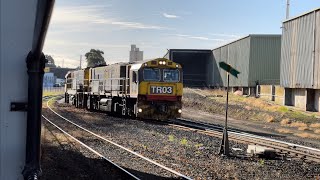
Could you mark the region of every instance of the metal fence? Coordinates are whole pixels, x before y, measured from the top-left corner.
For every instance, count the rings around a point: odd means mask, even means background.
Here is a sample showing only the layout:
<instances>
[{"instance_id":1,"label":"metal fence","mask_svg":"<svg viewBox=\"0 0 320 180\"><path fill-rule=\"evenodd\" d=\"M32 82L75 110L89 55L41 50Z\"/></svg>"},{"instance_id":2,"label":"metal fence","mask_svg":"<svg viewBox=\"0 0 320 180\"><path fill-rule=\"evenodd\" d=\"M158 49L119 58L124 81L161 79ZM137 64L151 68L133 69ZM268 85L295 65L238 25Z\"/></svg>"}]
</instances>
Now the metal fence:
<instances>
[{"instance_id":1,"label":"metal fence","mask_svg":"<svg viewBox=\"0 0 320 180\"><path fill-rule=\"evenodd\" d=\"M66 89L63 87L43 87L43 91L46 92L62 92Z\"/></svg>"}]
</instances>

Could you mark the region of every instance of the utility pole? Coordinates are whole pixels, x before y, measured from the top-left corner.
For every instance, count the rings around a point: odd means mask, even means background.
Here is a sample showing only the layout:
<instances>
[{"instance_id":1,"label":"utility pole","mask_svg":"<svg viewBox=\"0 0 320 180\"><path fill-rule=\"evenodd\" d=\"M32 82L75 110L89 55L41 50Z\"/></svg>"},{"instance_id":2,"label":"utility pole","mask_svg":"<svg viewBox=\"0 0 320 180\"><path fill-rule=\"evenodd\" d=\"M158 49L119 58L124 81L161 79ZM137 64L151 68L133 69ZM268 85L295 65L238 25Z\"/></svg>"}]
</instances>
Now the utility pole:
<instances>
[{"instance_id":1,"label":"utility pole","mask_svg":"<svg viewBox=\"0 0 320 180\"><path fill-rule=\"evenodd\" d=\"M62 65L62 69L64 66L64 60L63 58Z\"/></svg>"},{"instance_id":2,"label":"utility pole","mask_svg":"<svg viewBox=\"0 0 320 180\"><path fill-rule=\"evenodd\" d=\"M286 19L289 19L289 15L290 5L290 0L287 0L286 13Z\"/></svg>"},{"instance_id":3,"label":"utility pole","mask_svg":"<svg viewBox=\"0 0 320 180\"><path fill-rule=\"evenodd\" d=\"M82 55L80 55L80 66L79 66L81 70L82 68Z\"/></svg>"}]
</instances>

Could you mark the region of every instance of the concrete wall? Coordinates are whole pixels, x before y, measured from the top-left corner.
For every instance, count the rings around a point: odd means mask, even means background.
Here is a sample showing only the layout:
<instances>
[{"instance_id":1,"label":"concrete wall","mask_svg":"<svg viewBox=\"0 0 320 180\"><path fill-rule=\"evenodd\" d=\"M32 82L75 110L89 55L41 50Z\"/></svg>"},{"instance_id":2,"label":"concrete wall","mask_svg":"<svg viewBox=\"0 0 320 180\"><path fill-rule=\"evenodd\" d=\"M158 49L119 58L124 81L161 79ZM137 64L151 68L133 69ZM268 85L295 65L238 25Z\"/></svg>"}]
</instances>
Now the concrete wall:
<instances>
[{"instance_id":1,"label":"concrete wall","mask_svg":"<svg viewBox=\"0 0 320 180\"><path fill-rule=\"evenodd\" d=\"M293 96L294 96L293 98L294 106L300 108L304 110L306 110L307 97L306 90L307 89L293 89Z\"/></svg>"},{"instance_id":2,"label":"concrete wall","mask_svg":"<svg viewBox=\"0 0 320 180\"><path fill-rule=\"evenodd\" d=\"M283 87L279 86L275 86L275 97L276 95L275 100L275 102L279 104L283 104L284 100L285 90Z\"/></svg>"},{"instance_id":3,"label":"concrete wall","mask_svg":"<svg viewBox=\"0 0 320 180\"><path fill-rule=\"evenodd\" d=\"M301 109L306 110L307 98L307 93L306 89L299 89L289 88L285 88L285 98L284 105L293 106L297 107Z\"/></svg>"},{"instance_id":4,"label":"concrete wall","mask_svg":"<svg viewBox=\"0 0 320 180\"><path fill-rule=\"evenodd\" d=\"M274 101L279 104L283 104L284 98L284 88L279 86L267 85L261 85L260 88L260 98L272 101Z\"/></svg>"}]
</instances>

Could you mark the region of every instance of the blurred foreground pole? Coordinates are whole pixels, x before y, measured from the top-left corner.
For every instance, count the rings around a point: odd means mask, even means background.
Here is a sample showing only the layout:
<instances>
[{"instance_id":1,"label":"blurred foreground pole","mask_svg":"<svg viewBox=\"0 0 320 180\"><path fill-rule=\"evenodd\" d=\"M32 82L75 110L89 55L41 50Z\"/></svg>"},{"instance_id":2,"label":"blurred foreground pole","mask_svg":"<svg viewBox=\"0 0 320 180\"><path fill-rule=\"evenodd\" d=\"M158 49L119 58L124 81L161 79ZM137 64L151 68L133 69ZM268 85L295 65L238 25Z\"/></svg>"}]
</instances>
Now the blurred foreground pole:
<instances>
[{"instance_id":1,"label":"blurred foreground pole","mask_svg":"<svg viewBox=\"0 0 320 180\"><path fill-rule=\"evenodd\" d=\"M38 0L36 16L36 20L34 30L34 34L32 48L28 55L26 61L27 65L28 81L28 95L27 118L26 150L25 165L22 173L25 180L38 180L41 173L40 159L41 131L41 113L42 107L43 79L44 71L46 60L44 55L42 51L45 39L51 16L55 0Z\"/></svg>"}]
</instances>

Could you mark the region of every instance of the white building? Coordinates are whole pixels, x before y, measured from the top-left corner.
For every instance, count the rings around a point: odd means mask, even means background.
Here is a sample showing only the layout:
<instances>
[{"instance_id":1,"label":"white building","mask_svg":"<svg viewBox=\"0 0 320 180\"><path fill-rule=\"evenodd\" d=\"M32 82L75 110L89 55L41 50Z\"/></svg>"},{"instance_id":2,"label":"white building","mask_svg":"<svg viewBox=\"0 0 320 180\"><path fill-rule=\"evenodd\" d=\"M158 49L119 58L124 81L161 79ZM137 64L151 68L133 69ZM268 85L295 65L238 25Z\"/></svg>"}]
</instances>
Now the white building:
<instances>
[{"instance_id":1,"label":"white building","mask_svg":"<svg viewBox=\"0 0 320 180\"><path fill-rule=\"evenodd\" d=\"M48 72L49 73L45 73L43 79L43 87L53 87L55 83L55 79L56 79L54 75L54 73Z\"/></svg>"},{"instance_id":2,"label":"white building","mask_svg":"<svg viewBox=\"0 0 320 180\"><path fill-rule=\"evenodd\" d=\"M139 48L136 47L136 45L131 45L130 57L129 62L131 62L142 61L143 59L143 51L140 51Z\"/></svg>"},{"instance_id":3,"label":"white building","mask_svg":"<svg viewBox=\"0 0 320 180\"><path fill-rule=\"evenodd\" d=\"M61 85L65 83L65 79L57 78L56 77L56 82L54 83Z\"/></svg>"}]
</instances>

